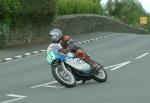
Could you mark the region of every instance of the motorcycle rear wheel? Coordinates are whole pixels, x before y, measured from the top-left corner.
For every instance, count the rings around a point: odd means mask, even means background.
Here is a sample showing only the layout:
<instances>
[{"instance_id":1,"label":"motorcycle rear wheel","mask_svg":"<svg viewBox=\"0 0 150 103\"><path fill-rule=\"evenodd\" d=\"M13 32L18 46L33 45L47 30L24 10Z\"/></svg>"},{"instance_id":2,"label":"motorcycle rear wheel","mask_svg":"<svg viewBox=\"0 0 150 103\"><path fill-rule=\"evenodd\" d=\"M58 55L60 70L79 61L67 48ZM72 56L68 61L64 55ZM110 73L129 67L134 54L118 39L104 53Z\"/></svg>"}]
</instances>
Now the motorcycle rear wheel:
<instances>
[{"instance_id":1,"label":"motorcycle rear wheel","mask_svg":"<svg viewBox=\"0 0 150 103\"><path fill-rule=\"evenodd\" d=\"M106 72L102 67L98 72L93 75L93 79L97 81L98 82L105 82L107 79L107 73Z\"/></svg>"}]
</instances>

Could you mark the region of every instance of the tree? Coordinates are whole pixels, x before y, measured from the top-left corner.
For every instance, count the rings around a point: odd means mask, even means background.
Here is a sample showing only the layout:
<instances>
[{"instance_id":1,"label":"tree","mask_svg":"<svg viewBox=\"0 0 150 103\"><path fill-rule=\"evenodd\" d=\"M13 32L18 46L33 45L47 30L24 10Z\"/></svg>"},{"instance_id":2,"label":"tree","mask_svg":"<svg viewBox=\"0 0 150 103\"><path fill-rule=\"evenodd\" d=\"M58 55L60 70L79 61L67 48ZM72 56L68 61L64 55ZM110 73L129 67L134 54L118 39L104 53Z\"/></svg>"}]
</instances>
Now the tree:
<instances>
[{"instance_id":1,"label":"tree","mask_svg":"<svg viewBox=\"0 0 150 103\"><path fill-rule=\"evenodd\" d=\"M146 13L142 6L138 1L139 0L133 0L135 1L131 0L108 0L106 8L107 14L110 16L114 16L119 19L125 23L130 24L136 26L140 25L139 24L139 20L140 16L142 16L146 14Z\"/></svg>"},{"instance_id":2,"label":"tree","mask_svg":"<svg viewBox=\"0 0 150 103\"><path fill-rule=\"evenodd\" d=\"M20 2L17 0L0 0L0 48L5 47L7 45L9 38L10 28L12 25L12 19L13 15L17 15L18 14L21 7L20 6Z\"/></svg>"},{"instance_id":3,"label":"tree","mask_svg":"<svg viewBox=\"0 0 150 103\"><path fill-rule=\"evenodd\" d=\"M50 24L53 19L55 16L57 9L57 1L59 0L0 0L0 47L4 47L1 45L4 45L9 42L14 41L15 41L14 38L17 39L14 37L18 37L17 40L23 32L21 32L23 28L23 30L26 30L26 34L25 35L30 39L30 35L26 35L29 34L34 35L34 33L29 30L35 31L39 30L35 27L39 26L38 27L42 26L37 24L41 24L40 23L44 25L49 24ZM13 29L15 31L17 28L18 32L17 34L13 33ZM30 28L28 30L24 29L26 28ZM33 29L35 30L32 30Z\"/></svg>"},{"instance_id":4,"label":"tree","mask_svg":"<svg viewBox=\"0 0 150 103\"><path fill-rule=\"evenodd\" d=\"M51 15L55 13L55 10L57 5L55 4L57 4L57 0L20 0L20 1L22 5L22 14L29 15Z\"/></svg>"},{"instance_id":5,"label":"tree","mask_svg":"<svg viewBox=\"0 0 150 103\"><path fill-rule=\"evenodd\" d=\"M21 8L20 2L17 0L0 0L0 21L3 22L4 21L5 22L8 20L6 19L11 19L11 16L14 15L18 14Z\"/></svg>"},{"instance_id":6,"label":"tree","mask_svg":"<svg viewBox=\"0 0 150 103\"><path fill-rule=\"evenodd\" d=\"M148 21L147 28L150 33L150 13L146 14L148 15Z\"/></svg>"}]
</instances>

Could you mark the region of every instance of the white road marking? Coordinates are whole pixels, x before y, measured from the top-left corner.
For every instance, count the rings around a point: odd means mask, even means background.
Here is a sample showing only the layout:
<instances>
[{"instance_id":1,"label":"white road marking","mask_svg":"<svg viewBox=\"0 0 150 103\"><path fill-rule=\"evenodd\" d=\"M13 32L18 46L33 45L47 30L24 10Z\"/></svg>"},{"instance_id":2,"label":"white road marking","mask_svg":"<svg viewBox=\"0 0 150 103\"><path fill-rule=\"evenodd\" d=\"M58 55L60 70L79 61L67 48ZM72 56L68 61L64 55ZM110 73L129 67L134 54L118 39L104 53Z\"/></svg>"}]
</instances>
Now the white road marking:
<instances>
[{"instance_id":1,"label":"white road marking","mask_svg":"<svg viewBox=\"0 0 150 103\"><path fill-rule=\"evenodd\" d=\"M40 52L37 51L33 51L35 52L31 52L35 54Z\"/></svg>"},{"instance_id":2,"label":"white road marking","mask_svg":"<svg viewBox=\"0 0 150 103\"><path fill-rule=\"evenodd\" d=\"M8 103L20 100L26 98L27 96L18 95L12 94L8 94L5 96L13 97L17 99L14 99L2 102L0 103Z\"/></svg>"},{"instance_id":3,"label":"white road marking","mask_svg":"<svg viewBox=\"0 0 150 103\"><path fill-rule=\"evenodd\" d=\"M51 81L53 82L46 83L39 85L31 87L29 87L33 89L34 88L43 87L56 88L61 88L59 89L64 88L66 87L62 86L54 86L49 84L53 84L58 82L57 81ZM77 83L81 83L83 81L77 81Z\"/></svg>"},{"instance_id":4,"label":"white road marking","mask_svg":"<svg viewBox=\"0 0 150 103\"><path fill-rule=\"evenodd\" d=\"M25 96L13 94L7 94L6 96L14 97L19 98L24 98L28 96Z\"/></svg>"},{"instance_id":5,"label":"white road marking","mask_svg":"<svg viewBox=\"0 0 150 103\"><path fill-rule=\"evenodd\" d=\"M128 61L126 62L125 62L121 64L114 68L110 69L111 70L115 70L120 68L132 62Z\"/></svg>"},{"instance_id":6,"label":"white road marking","mask_svg":"<svg viewBox=\"0 0 150 103\"><path fill-rule=\"evenodd\" d=\"M115 36L119 36L121 34L114 34Z\"/></svg>"},{"instance_id":7,"label":"white road marking","mask_svg":"<svg viewBox=\"0 0 150 103\"><path fill-rule=\"evenodd\" d=\"M108 36L103 36L103 38L106 38Z\"/></svg>"},{"instance_id":8,"label":"white road marking","mask_svg":"<svg viewBox=\"0 0 150 103\"><path fill-rule=\"evenodd\" d=\"M58 88L58 86L46 85L42 87L46 87L55 88Z\"/></svg>"},{"instance_id":9,"label":"white road marking","mask_svg":"<svg viewBox=\"0 0 150 103\"><path fill-rule=\"evenodd\" d=\"M25 53L24 55L29 56L27 55L31 55L31 53Z\"/></svg>"},{"instance_id":10,"label":"white road marking","mask_svg":"<svg viewBox=\"0 0 150 103\"><path fill-rule=\"evenodd\" d=\"M77 83L82 83L82 81L77 81Z\"/></svg>"},{"instance_id":11,"label":"white road marking","mask_svg":"<svg viewBox=\"0 0 150 103\"><path fill-rule=\"evenodd\" d=\"M90 42L90 40L86 40L86 42Z\"/></svg>"},{"instance_id":12,"label":"white road marking","mask_svg":"<svg viewBox=\"0 0 150 103\"><path fill-rule=\"evenodd\" d=\"M104 37L99 37L99 39L102 39Z\"/></svg>"},{"instance_id":13,"label":"white road marking","mask_svg":"<svg viewBox=\"0 0 150 103\"><path fill-rule=\"evenodd\" d=\"M109 70L115 70L120 68L130 63L131 63L131 61L127 61L119 64L118 64L106 67L103 69L106 69L113 68Z\"/></svg>"},{"instance_id":14,"label":"white road marking","mask_svg":"<svg viewBox=\"0 0 150 103\"><path fill-rule=\"evenodd\" d=\"M6 58L4 59L8 61L14 59L12 58Z\"/></svg>"},{"instance_id":15,"label":"white road marking","mask_svg":"<svg viewBox=\"0 0 150 103\"><path fill-rule=\"evenodd\" d=\"M86 41L82 41L82 43L86 43Z\"/></svg>"},{"instance_id":16,"label":"white road marking","mask_svg":"<svg viewBox=\"0 0 150 103\"><path fill-rule=\"evenodd\" d=\"M108 66L109 67L104 67L104 69L108 69L119 65L117 63L116 65Z\"/></svg>"},{"instance_id":17,"label":"white road marking","mask_svg":"<svg viewBox=\"0 0 150 103\"><path fill-rule=\"evenodd\" d=\"M21 58L23 56L21 55L18 55L16 56L13 57Z\"/></svg>"},{"instance_id":18,"label":"white road marking","mask_svg":"<svg viewBox=\"0 0 150 103\"><path fill-rule=\"evenodd\" d=\"M103 36L96 38L90 39L85 41L77 42L77 44L80 44L92 41L94 41L104 38L110 37L111 36L111 37L119 35L120 34L114 34L114 35Z\"/></svg>"},{"instance_id":19,"label":"white road marking","mask_svg":"<svg viewBox=\"0 0 150 103\"><path fill-rule=\"evenodd\" d=\"M57 83L57 81L53 81L53 82L46 83L39 85L31 87L29 88L33 88L44 87L45 85L54 84L52 83Z\"/></svg>"},{"instance_id":20,"label":"white road marking","mask_svg":"<svg viewBox=\"0 0 150 103\"><path fill-rule=\"evenodd\" d=\"M39 51L45 52L47 50L41 50Z\"/></svg>"},{"instance_id":21,"label":"white road marking","mask_svg":"<svg viewBox=\"0 0 150 103\"><path fill-rule=\"evenodd\" d=\"M149 55L149 53L145 53L141 55L137 57L136 56L136 60L141 58L147 55Z\"/></svg>"},{"instance_id":22,"label":"white road marking","mask_svg":"<svg viewBox=\"0 0 150 103\"><path fill-rule=\"evenodd\" d=\"M95 41L95 37L94 39L90 39L90 41Z\"/></svg>"},{"instance_id":23,"label":"white road marking","mask_svg":"<svg viewBox=\"0 0 150 103\"><path fill-rule=\"evenodd\" d=\"M99 40L99 38L94 39L97 40Z\"/></svg>"},{"instance_id":24,"label":"white road marking","mask_svg":"<svg viewBox=\"0 0 150 103\"><path fill-rule=\"evenodd\" d=\"M113 37L115 35L109 35L109 37Z\"/></svg>"}]
</instances>

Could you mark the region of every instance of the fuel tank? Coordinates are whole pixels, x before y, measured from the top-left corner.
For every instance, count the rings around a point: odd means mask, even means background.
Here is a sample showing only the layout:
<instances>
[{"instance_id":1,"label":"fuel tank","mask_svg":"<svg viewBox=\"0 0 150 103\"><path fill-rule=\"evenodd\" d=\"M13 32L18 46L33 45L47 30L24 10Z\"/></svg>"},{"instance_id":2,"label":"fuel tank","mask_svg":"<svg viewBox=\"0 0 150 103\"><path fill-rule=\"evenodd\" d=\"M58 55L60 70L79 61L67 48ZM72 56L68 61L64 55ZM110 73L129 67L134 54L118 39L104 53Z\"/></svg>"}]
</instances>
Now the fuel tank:
<instances>
[{"instance_id":1,"label":"fuel tank","mask_svg":"<svg viewBox=\"0 0 150 103\"><path fill-rule=\"evenodd\" d=\"M86 63L86 62L79 58L70 58L72 59L67 59L65 62L76 70L76 71L81 72L87 74L85 73L90 73L91 72L91 68L89 64Z\"/></svg>"}]
</instances>

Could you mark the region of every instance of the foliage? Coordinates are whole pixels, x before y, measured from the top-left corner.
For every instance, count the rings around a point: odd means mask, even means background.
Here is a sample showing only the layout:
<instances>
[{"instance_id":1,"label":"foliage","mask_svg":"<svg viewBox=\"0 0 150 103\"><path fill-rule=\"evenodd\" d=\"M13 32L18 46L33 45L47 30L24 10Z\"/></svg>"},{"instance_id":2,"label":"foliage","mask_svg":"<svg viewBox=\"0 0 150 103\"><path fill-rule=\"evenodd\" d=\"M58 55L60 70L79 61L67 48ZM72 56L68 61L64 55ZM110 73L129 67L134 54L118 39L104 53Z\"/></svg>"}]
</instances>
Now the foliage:
<instances>
[{"instance_id":1,"label":"foliage","mask_svg":"<svg viewBox=\"0 0 150 103\"><path fill-rule=\"evenodd\" d=\"M21 8L20 4L18 0L0 0L0 48L5 47L8 41L9 33L10 32L10 28L12 25L12 19L13 15L17 15L19 12Z\"/></svg>"},{"instance_id":2,"label":"foliage","mask_svg":"<svg viewBox=\"0 0 150 103\"><path fill-rule=\"evenodd\" d=\"M27 15L48 15L52 16L52 14L54 14L56 6L57 0L20 0L22 8L22 14Z\"/></svg>"},{"instance_id":3,"label":"foliage","mask_svg":"<svg viewBox=\"0 0 150 103\"><path fill-rule=\"evenodd\" d=\"M72 14L86 13L91 14L99 14L101 15L105 13L107 16L111 16L116 18L119 19L125 23L135 26L139 26L139 20L140 16L148 16L148 23L147 28L150 32L150 14L146 13L142 6L138 1L139 0L106 0L108 1L106 7L107 8L102 8L101 3L100 5L101 0L0 0L0 47L2 47L6 45L9 41L11 37L9 36L13 37L13 33L9 34L12 32L12 27L14 29L16 25L16 23L19 28L21 24L22 29L26 26L28 26L27 32L28 30L30 35L30 29L33 29L33 26L39 26L39 28L42 24L40 26L41 21L45 26L46 23L50 23L53 20L57 13L59 14L57 15ZM20 33L16 34L19 36Z\"/></svg>"},{"instance_id":4,"label":"foliage","mask_svg":"<svg viewBox=\"0 0 150 103\"><path fill-rule=\"evenodd\" d=\"M100 1L102 0L59 0L58 9L58 13L59 15L70 14L86 13L98 14L102 14L103 10L100 4Z\"/></svg>"},{"instance_id":5,"label":"foliage","mask_svg":"<svg viewBox=\"0 0 150 103\"><path fill-rule=\"evenodd\" d=\"M150 13L148 13L148 23L147 28L150 33Z\"/></svg>"},{"instance_id":6,"label":"foliage","mask_svg":"<svg viewBox=\"0 0 150 103\"><path fill-rule=\"evenodd\" d=\"M20 24L17 26L21 25L26 26L26 23L31 23L32 26L35 26L37 22L42 22L50 23L53 19L55 17L57 5L57 0L0 0L0 45L2 48L2 45L6 44L10 38L11 38L9 34L12 29L15 26L13 25ZM12 34L11 36L13 36Z\"/></svg>"},{"instance_id":7,"label":"foliage","mask_svg":"<svg viewBox=\"0 0 150 103\"><path fill-rule=\"evenodd\" d=\"M17 0L0 0L0 21L5 23L11 25L11 19L13 15L15 15L19 14L20 9L21 11L21 6L19 1Z\"/></svg>"},{"instance_id":8,"label":"foliage","mask_svg":"<svg viewBox=\"0 0 150 103\"><path fill-rule=\"evenodd\" d=\"M146 15L146 13L141 4L136 0L132 1L134 0L117 0L111 1L113 0L108 0L106 8L107 14L107 15L112 16L114 16L119 19L125 23L130 24L134 26L139 26L139 20L140 16Z\"/></svg>"}]
</instances>

